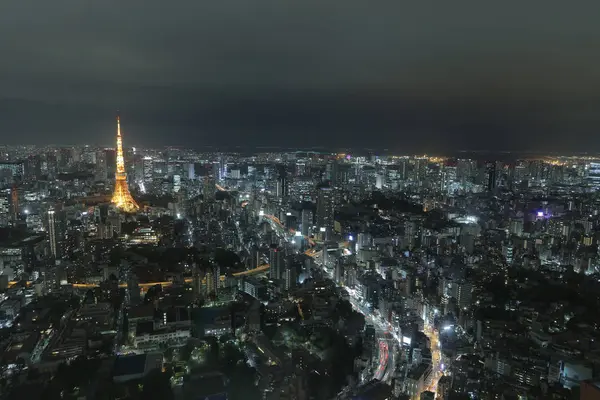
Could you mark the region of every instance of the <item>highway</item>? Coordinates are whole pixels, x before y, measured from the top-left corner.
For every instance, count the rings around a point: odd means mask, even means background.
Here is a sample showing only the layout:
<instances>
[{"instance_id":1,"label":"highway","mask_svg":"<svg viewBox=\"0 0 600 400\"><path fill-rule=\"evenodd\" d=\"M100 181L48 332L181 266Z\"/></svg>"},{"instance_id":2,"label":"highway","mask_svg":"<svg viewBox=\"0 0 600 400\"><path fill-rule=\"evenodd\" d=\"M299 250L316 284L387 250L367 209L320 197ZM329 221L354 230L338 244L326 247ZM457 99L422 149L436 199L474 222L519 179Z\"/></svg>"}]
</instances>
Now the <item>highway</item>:
<instances>
[{"instance_id":1,"label":"highway","mask_svg":"<svg viewBox=\"0 0 600 400\"><path fill-rule=\"evenodd\" d=\"M249 276L258 274L263 273L269 270L269 264L264 264L253 269L239 272L231 274L234 277L238 277ZM139 286L144 289L157 285L166 286L170 286L174 283L171 281L160 281L154 282L139 283ZM73 286L75 288L92 288L100 286L96 284L74 283ZM193 279L191 278L186 278L185 281L187 283L191 283ZM121 283L118 287L127 287L127 283ZM226 279L226 275L221 275L220 279L223 281Z\"/></svg>"},{"instance_id":2,"label":"highway","mask_svg":"<svg viewBox=\"0 0 600 400\"><path fill-rule=\"evenodd\" d=\"M279 219L273 215L267 214L263 214L262 216L267 219L274 223L281 229L285 231L285 227L284 226ZM307 236L303 236L305 240L307 240L310 245L311 246L315 246L316 242L311 238ZM295 235L296 231L294 229L290 229L288 230L291 235Z\"/></svg>"},{"instance_id":3,"label":"highway","mask_svg":"<svg viewBox=\"0 0 600 400\"><path fill-rule=\"evenodd\" d=\"M373 377L375 379L387 382L392 378L395 367L395 352L394 350L395 342L387 327L382 323L380 319L373 315L357 298L355 293L353 295L349 290L350 298L350 302L354 309L362 314L365 318L365 322L374 326L377 335L379 354L378 361L378 365Z\"/></svg>"},{"instance_id":4,"label":"highway","mask_svg":"<svg viewBox=\"0 0 600 400\"><path fill-rule=\"evenodd\" d=\"M239 272L231 274L234 277L238 277L249 276L263 273L269 271L269 264L263 264L253 269ZM140 288L145 289L157 285L166 286L170 286L174 283L171 281L159 281L155 282L151 282L139 283ZM85 283L74 283L72 288L82 289L99 287L99 284ZM18 281L9 281L9 287L10 287L18 283ZM120 283L118 287L126 288L128 284L124 283ZM188 283L192 282L192 278L186 278L184 282ZM226 275L221 275L220 279L223 281L226 279ZM32 282L28 280L27 285L29 286Z\"/></svg>"}]
</instances>

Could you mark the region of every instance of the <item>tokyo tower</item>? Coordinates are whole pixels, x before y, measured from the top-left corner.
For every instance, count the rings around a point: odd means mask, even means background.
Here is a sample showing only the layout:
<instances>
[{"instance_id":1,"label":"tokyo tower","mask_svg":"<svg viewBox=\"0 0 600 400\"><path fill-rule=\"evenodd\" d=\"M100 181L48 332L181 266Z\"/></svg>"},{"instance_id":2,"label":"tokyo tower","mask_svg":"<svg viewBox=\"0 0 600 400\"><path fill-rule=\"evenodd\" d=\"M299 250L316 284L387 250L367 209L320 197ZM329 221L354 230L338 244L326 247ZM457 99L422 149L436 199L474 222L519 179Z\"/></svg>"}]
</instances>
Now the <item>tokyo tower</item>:
<instances>
[{"instance_id":1,"label":"tokyo tower","mask_svg":"<svg viewBox=\"0 0 600 400\"><path fill-rule=\"evenodd\" d=\"M117 146L116 163L115 186L111 202L122 211L130 213L137 211L139 207L129 192L127 181L127 176L125 169L122 145L122 138L120 128L120 119L117 115Z\"/></svg>"}]
</instances>

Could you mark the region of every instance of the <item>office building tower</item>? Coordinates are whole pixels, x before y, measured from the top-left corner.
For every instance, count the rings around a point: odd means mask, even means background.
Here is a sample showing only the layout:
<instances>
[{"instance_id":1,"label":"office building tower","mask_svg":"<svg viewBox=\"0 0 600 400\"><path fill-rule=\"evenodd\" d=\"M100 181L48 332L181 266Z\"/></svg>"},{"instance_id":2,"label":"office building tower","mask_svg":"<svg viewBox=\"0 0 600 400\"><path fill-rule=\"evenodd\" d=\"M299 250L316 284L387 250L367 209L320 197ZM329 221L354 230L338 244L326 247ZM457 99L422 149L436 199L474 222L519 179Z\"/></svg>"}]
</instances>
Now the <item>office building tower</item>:
<instances>
[{"instance_id":1,"label":"office building tower","mask_svg":"<svg viewBox=\"0 0 600 400\"><path fill-rule=\"evenodd\" d=\"M317 227L319 231L324 233L325 238L329 239L334 227L334 189L328 186L323 186L318 189L317 204Z\"/></svg>"},{"instance_id":2,"label":"office building tower","mask_svg":"<svg viewBox=\"0 0 600 400\"><path fill-rule=\"evenodd\" d=\"M5 227L9 226L11 219L11 215L9 195L8 193L2 192L0 195L0 227Z\"/></svg>"},{"instance_id":3,"label":"office building tower","mask_svg":"<svg viewBox=\"0 0 600 400\"><path fill-rule=\"evenodd\" d=\"M195 178L195 165L194 163L190 163L188 164L187 165L187 170L186 168L187 174L187 179L190 180L194 180Z\"/></svg>"},{"instance_id":4,"label":"office building tower","mask_svg":"<svg viewBox=\"0 0 600 400\"><path fill-rule=\"evenodd\" d=\"M17 186L13 186L11 190L11 214L13 222L16 222L19 216L19 206L20 200L19 202L20 197L19 192L16 187Z\"/></svg>"},{"instance_id":5,"label":"office building tower","mask_svg":"<svg viewBox=\"0 0 600 400\"><path fill-rule=\"evenodd\" d=\"M8 183L19 181L23 178L25 170L24 162L0 162L0 177Z\"/></svg>"},{"instance_id":6,"label":"office building tower","mask_svg":"<svg viewBox=\"0 0 600 400\"><path fill-rule=\"evenodd\" d=\"M56 214L54 209L50 209L48 212L48 238L50 250L52 257L57 258L57 233Z\"/></svg>"},{"instance_id":7,"label":"office building tower","mask_svg":"<svg viewBox=\"0 0 600 400\"><path fill-rule=\"evenodd\" d=\"M488 163L487 168L487 190L491 192L495 190L497 186L497 167L495 162L491 162L493 163Z\"/></svg>"},{"instance_id":8,"label":"office building tower","mask_svg":"<svg viewBox=\"0 0 600 400\"><path fill-rule=\"evenodd\" d=\"M287 290L293 289L296 285L297 279L296 267L293 262L289 260L291 262L287 262L285 266L284 277L283 275L284 285L284 289Z\"/></svg>"},{"instance_id":9,"label":"office building tower","mask_svg":"<svg viewBox=\"0 0 600 400\"><path fill-rule=\"evenodd\" d=\"M337 186L339 182L339 164L337 160L334 160L329 162L326 166L326 179L330 181L332 186Z\"/></svg>"},{"instance_id":10,"label":"office building tower","mask_svg":"<svg viewBox=\"0 0 600 400\"><path fill-rule=\"evenodd\" d=\"M277 166L277 181L276 194L277 198L280 202L289 196L289 185L288 181L287 172L285 166Z\"/></svg>"},{"instance_id":11,"label":"office building tower","mask_svg":"<svg viewBox=\"0 0 600 400\"><path fill-rule=\"evenodd\" d=\"M301 214L301 232L303 236L307 236L311 233L311 229L313 225L313 211L309 209L305 208L303 208Z\"/></svg>"},{"instance_id":12,"label":"office building tower","mask_svg":"<svg viewBox=\"0 0 600 400\"><path fill-rule=\"evenodd\" d=\"M142 159L143 181L146 188L146 190L148 190L152 184L153 180L154 168L154 161L152 157L147 156Z\"/></svg>"},{"instance_id":13,"label":"office building tower","mask_svg":"<svg viewBox=\"0 0 600 400\"><path fill-rule=\"evenodd\" d=\"M589 187L596 190L600 189L600 163L596 162L590 162L587 167L586 182Z\"/></svg>"},{"instance_id":14,"label":"office building tower","mask_svg":"<svg viewBox=\"0 0 600 400\"><path fill-rule=\"evenodd\" d=\"M253 269L257 267L262 264L262 253L256 245L251 248L250 252L250 256L248 259L249 265L248 265L250 269Z\"/></svg>"},{"instance_id":15,"label":"office building tower","mask_svg":"<svg viewBox=\"0 0 600 400\"><path fill-rule=\"evenodd\" d=\"M178 193L181 189L181 176L179 175L173 175L173 193Z\"/></svg>"},{"instance_id":16,"label":"office building tower","mask_svg":"<svg viewBox=\"0 0 600 400\"><path fill-rule=\"evenodd\" d=\"M343 283L344 275L344 265L337 260L335 261L334 274L334 280L337 284L341 284Z\"/></svg>"},{"instance_id":17,"label":"office building tower","mask_svg":"<svg viewBox=\"0 0 600 400\"><path fill-rule=\"evenodd\" d=\"M218 295L220 280L220 268L218 264L214 264L207 270L206 275L206 289L207 295L212 295L216 298Z\"/></svg>"},{"instance_id":18,"label":"office building tower","mask_svg":"<svg viewBox=\"0 0 600 400\"><path fill-rule=\"evenodd\" d=\"M274 245L273 244L269 250L269 278L273 280L281 279L283 269L284 265L284 255L282 249Z\"/></svg>"},{"instance_id":19,"label":"office building tower","mask_svg":"<svg viewBox=\"0 0 600 400\"><path fill-rule=\"evenodd\" d=\"M96 181L105 182L107 179L108 174L107 163L107 155L106 151L102 150L97 152L95 156L96 161L95 164L94 177Z\"/></svg>"},{"instance_id":20,"label":"office building tower","mask_svg":"<svg viewBox=\"0 0 600 400\"><path fill-rule=\"evenodd\" d=\"M105 179L115 176L116 172L116 163L117 157L116 150L114 149L106 149L104 152L104 157L106 165L106 170L107 176Z\"/></svg>"},{"instance_id":21,"label":"office building tower","mask_svg":"<svg viewBox=\"0 0 600 400\"><path fill-rule=\"evenodd\" d=\"M195 262L192 267L192 292L194 300L199 299L202 295L202 281L204 277L204 273L203 275Z\"/></svg>"},{"instance_id":22,"label":"office building tower","mask_svg":"<svg viewBox=\"0 0 600 400\"><path fill-rule=\"evenodd\" d=\"M236 168L230 171L230 176L228 176L232 179L241 179L241 173L240 169Z\"/></svg>"}]
</instances>

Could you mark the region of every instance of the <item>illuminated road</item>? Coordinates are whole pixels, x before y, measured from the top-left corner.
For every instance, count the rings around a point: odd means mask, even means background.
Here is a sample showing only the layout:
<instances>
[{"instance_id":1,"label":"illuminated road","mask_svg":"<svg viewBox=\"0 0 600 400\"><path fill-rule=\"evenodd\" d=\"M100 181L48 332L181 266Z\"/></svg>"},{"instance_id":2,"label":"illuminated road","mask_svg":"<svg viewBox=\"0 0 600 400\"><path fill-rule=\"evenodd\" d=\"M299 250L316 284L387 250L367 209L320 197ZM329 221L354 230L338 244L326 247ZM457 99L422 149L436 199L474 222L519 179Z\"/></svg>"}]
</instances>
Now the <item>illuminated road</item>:
<instances>
[{"instance_id":1,"label":"illuminated road","mask_svg":"<svg viewBox=\"0 0 600 400\"><path fill-rule=\"evenodd\" d=\"M429 326L426 326L424 330L426 335L430 338L430 346L432 358L432 375L431 382L427 389L437 394L437 387L439 380L443 375L443 366L441 362L441 354L439 336L437 330L436 330Z\"/></svg>"},{"instance_id":2,"label":"illuminated road","mask_svg":"<svg viewBox=\"0 0 600 400\"><path fill-rule=\"evenodd\" d=\"M379 339L379 362L377 370L374 375L374 378L378 380L383 380L384 377L388 369L389 351L388 345L385 339Z\"/></svg>"},{"instance_id":3,"label":"illuminated road","mask_svg":"<svg viewBox=\"0 0 600 400\"><path fill-rule=\"evenodd\" d=\"M285 231L285 227L284 226L279 219L273 215L267 214L262 214L263 217L268 219L274 223L281 229ZM316 242L311 238L307 236L303 236L305 240L309 241L308 242L311 246L315 246ZM295 235L296 231L296 230L292 229L287 230L291 235Z\"/></svg>"},{"instance_id":4,"label":"illuminated road","mask_svg":"<svg viewBox=\"0 0 600 400\"><path fill-rule=\"evenodd\" d=\"M238 272L232 274L233 277L237 277L250 276L266 272L269 270L269 264L264 264L253 269L245 271ZM157 282L139 283L140 288L148 288L157 285L166 286L170 286L174 283L171 281L161 281ZM99 286L98 284L80 283L74 283L72 288L94 288ZM9 287L15 285L18 281L9 281ZM186 278L184 282L188 283L192 282L192 278ZM118 285L124 288L128 286L125 282ZM220 279L223 281L226 279L226 275L221 275ZM31 282L27 282L27 286L31 284ZM202 280L205 282L205 279Z\"/></svg>"},{"instance_id":5,"label":"illuminated road","mask_svg":"<svg viewBox=\"0 0 600 400\"><path fill-rule=\"evenodd\" d=\"M395 368L394 349L395 342L399 340L394 337L389 328L366 307L360 302L356 291L350 288L345 287L350 296L349 301L354 309L362 314L365 318L365 322L373 325L377 333L378 347L378 365L373 377L374 378L384 382L389 382L393 376ZM314 259L315 263L322 266L322 251L304 252ZM323 269L327 274L327 269ZM365 380L370 381L370 377ZM330 274L332 280L333 278Z\"/></svg>"},{"instance_id":6,"label":"illuminated road","mask_svg":"<svg viewBox=\"0 0 600 400\"><path fill-rule=\"evenodd\" d=\"M378 366L373 378L386 382L388 382L393 376L395 364L394 357L394 339L385 325L357 300L355 292L354 295L349 288L345 288L350 293L350 302L354 309L362 314L365 318L366 323L373 325L375 327L379 344L379 355Z\"/></svg>"}]
</instances>

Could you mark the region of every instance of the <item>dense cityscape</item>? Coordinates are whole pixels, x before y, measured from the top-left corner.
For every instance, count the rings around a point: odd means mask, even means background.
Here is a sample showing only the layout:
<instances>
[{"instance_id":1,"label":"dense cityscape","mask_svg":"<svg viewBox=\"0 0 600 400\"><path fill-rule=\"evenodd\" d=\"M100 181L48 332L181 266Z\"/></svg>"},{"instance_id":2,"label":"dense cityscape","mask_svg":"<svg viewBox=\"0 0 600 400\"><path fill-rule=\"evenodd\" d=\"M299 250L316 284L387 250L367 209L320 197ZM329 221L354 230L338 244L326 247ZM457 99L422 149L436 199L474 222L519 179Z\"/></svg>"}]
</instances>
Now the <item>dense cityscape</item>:
<instances>
[{"instance_id":1,"label":"dense cityscape","mask_svg":"<svg viewBox=\"0 0 600 400\"><path fill-rule=\"evenodd\" d=\"M263 399L267 400L392 399L597 399L600 392L600 248L600 160L589 156L534 156L474 154L453 157L375 153L295 151L267 152L200 152L185 148L146 149L127 145L127 122L116 119L114 148L3 146L0 153L0 297L1 397L9 399Z\"/></svg>"}]
</instances>

